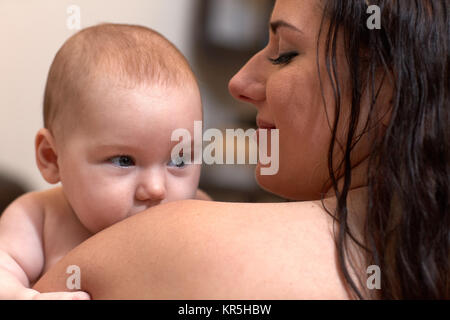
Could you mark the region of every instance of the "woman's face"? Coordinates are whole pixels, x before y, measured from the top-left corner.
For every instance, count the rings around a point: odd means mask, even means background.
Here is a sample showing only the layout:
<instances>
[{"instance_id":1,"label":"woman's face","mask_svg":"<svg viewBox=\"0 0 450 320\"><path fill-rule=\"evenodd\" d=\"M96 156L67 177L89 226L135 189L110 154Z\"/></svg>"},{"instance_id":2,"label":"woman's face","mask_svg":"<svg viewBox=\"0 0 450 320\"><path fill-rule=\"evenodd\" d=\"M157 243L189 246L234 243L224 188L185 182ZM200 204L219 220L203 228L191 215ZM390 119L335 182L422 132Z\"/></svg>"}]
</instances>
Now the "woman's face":
<instances>
[{"instance_id":1,"label":"woman's face","mask_svg":"<svg viewBox=\"0 0 450 320\"><path fill-rule=\"evenodd\" d=\"M270 21L270 39L267 46L250 59L246 65L229 82L229 90L235 98L254 105L258 109L257 122L263 122L279 130L279 172L275 175L261 175L259 163L256 169L256 178L261 187L269 191L290 199L299 200L308 200L317 199L331 187L328 180L329 176L327 160L335 109L332 87L327 74L324 57L320 55L320 72L326 105L324 103L317 65L317 41L322 15L320 1L302 0L277 0ZM348 75L343 68L339 73L341 84L348 83ZM324 41L322 36L319 43L322 50ZM348 116L343 109L342 118ZM322 29L327 31L327 24ZM341 87L342 93L347 89ZM346 60L339 56L339 60Z\"/></svg>"}]
</instances>

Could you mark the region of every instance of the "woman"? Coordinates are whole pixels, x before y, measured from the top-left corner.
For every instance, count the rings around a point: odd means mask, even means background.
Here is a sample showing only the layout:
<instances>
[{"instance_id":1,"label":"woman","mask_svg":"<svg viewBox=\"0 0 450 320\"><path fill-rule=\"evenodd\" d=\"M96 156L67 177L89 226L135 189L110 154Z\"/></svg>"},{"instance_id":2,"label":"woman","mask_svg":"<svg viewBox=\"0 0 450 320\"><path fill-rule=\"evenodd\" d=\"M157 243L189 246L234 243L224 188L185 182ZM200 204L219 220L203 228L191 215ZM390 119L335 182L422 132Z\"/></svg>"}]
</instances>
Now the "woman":
<instances>
[{"instance_id":1,"label":"woman","mask_svg":"<svg viewBox=\"0 0 450 320\"><path fill-rule=\"evenodd\" d=\"M276 127L280 133L278 175L260 175L261 164L257 166L256 177L259 184L269 191L298 202L263 204L246 204L190 200L157 206L101 232L72 251L38 282L34 289L41 291L65 290L68 265L78 265L81 271L81 289L90 293L92 298L223 299L381 298L385 299L450 298L449 132L448 127L449 85L448 78L449 34L448 3L440 0L406 1L369 1L380 8L381 29L368 29L368 1L300 0L277 0L270 21L270 40L267 46L253 57L230 82L229 89L234 97L252 104L258 109L257 123L261 127Z\"/></svg>"}]
</instances>

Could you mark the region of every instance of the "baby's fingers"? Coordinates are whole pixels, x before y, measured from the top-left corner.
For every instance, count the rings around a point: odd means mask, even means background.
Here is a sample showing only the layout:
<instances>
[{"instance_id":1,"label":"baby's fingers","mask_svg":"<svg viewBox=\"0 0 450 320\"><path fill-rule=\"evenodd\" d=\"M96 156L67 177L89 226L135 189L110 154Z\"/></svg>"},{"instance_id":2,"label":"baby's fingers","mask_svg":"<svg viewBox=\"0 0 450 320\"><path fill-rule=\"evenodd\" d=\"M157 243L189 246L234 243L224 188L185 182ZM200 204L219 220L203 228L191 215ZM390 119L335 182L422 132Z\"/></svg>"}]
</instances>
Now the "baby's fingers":
<instances>
[{"instance_id":1,"label":"baby's fingers","mask_svg":"<svg viewBox=\"0 0 450 320\"><path fill-rule=\"evenodd\" d=\"M38 294L33 297L34 300L90 300L90 297L88 293L82 291L79 291L75 292L58 292L42 293Z\"/></svg>"}]
</instances>

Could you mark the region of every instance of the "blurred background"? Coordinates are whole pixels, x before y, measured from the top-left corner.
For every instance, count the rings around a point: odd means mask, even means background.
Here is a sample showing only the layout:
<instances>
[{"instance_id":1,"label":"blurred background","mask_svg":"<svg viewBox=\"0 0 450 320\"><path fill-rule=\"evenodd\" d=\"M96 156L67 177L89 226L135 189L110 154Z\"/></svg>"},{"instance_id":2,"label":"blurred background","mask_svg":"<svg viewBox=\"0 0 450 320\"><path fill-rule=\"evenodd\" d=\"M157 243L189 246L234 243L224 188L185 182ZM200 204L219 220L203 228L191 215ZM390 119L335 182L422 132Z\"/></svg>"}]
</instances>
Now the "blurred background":
<instances>
[{"instance_id":1,"label":"blurred background","mask_svg":"<svg viewBox=\"0 0 450 320\"><path fill-rule=\"evenodd\" d=\"M103 22L138 24L152 28L160 32L176 45L187 58L198 78L203 101L204 115L204 129L217 128L225 132L225 128L255 128L256 109L251 106L242 104L232 99L227 90L228 81L245 63L249 58L266 44L268 33L267 23L275 0L73 0L0 0L0 36L1 40L0 84L0 212L17 196L27 191L47 189L51 187L41 176L35 163L34 138L38 129L42 127L42 103L47 73L54 56L65 40L76 32L78 27L83 28ZM254 165L236 165L203 165L200 187L218 201L273 202L284 200L262 190L257 184L254 177Z\"/></svg>"}]
</instances>

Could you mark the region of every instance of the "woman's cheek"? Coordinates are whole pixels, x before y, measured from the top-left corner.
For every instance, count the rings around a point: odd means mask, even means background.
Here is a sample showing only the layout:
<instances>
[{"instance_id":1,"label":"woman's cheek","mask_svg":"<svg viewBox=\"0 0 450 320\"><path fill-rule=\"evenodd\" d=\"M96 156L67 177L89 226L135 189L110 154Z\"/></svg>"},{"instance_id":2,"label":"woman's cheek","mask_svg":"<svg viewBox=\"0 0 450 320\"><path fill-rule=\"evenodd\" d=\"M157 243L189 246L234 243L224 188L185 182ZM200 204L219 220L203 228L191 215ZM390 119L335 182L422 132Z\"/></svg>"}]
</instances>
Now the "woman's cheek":
<instances>
[{"instance_id":1,"label":"woman's cheek","mask_svg":"<svg viewBox=\"0 0 450 320\"><path fill-rule=\"evenodd\" d=\"M268 80L267 85L266 97L269 108L273 117L279 127L285 124L292 126L296 118L301 118L301 113L308 104L309 94L310 90L309 83L302 82L302 74L299 72L298 67L288 65L286 66L280 66L284 69L279 70Z\"/></svg>"},{"instance_id":2,"label":"woman's cheek","mask_svg":"<svg viewBox=\"0 0 450 320\"><path fill-rule=\"evenodd\" d=\"M276 121L284 111L289 102L291 93L289 91L290 86L289 79L284 78L282 73L278 72L268 79L266 86L266 96L267 104L271 114L274 118Z\"/></svg>"}]
</instances>

